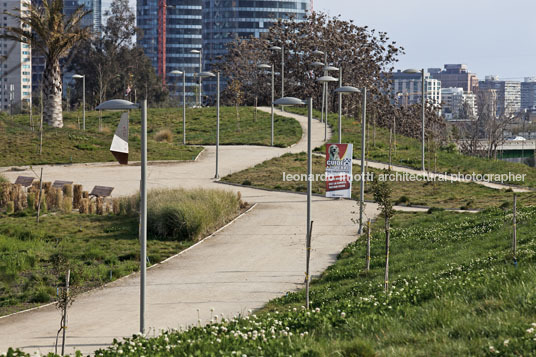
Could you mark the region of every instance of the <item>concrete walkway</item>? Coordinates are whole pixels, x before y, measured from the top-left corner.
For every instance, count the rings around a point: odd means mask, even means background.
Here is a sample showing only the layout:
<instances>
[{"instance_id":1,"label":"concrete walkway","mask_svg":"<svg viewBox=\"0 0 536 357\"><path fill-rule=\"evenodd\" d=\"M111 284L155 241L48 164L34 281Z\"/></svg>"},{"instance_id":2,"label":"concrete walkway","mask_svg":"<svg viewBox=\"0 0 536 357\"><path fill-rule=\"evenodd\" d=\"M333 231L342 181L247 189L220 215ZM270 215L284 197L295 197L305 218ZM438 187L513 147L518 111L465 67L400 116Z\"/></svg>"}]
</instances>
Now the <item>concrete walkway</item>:
<instances>
[{"instance_id":1,"label":"concrete walkway","mask_svg":"<svg viewBox=\"0 0 536 357\"><path fill-rule=\"evenodd\" d=\"M194 324L198 322L198 311L202 321L210 319L212 307L215 314L233 315L262 307L268 300L303 287L305 259L306 196L221 185L214 182L215 147L208 147L197 162L149 166L149 188L166 187L204 187L240 191L244 200L257 205L254 209L209 239L148 272L146 325L156 334L158 330ZM67 352L72 353L78 349L86 353L110 344L113 339L131 335L139 331L139 276L133 275L91 292L78 296L69 311L69 326L67 332ZM335 261L338 254L346 245L356 239L356 226L351 220L358 209L355 202L347 200L333 200L315 197L313 201L312 217L315 222L311 266L313 274L319 274ZM10 347L19 347L25 351L45 353L54 350L54 343L60 320L60 313L53 305L39 309L0 318L0 353ZM96 185L115 186L114 196L136 193L139 186L140 166L92 165L44 166L44 180L68 180L83 184L87 190ZM220 176L239 171L288 152L304 152L307 144L304 136L297 145L288 149L246 146L224 146L220 148ZM323 125L315 120L312 133L314 146L321 146L324 134ZM377 214L377 205L367 203L366 216L372 218ZM31 172L4 172L12 182L19 175L31 175ZM305 134L306 126L303 116L287 114L301 123Z\"/></svg>"}]
</instances>

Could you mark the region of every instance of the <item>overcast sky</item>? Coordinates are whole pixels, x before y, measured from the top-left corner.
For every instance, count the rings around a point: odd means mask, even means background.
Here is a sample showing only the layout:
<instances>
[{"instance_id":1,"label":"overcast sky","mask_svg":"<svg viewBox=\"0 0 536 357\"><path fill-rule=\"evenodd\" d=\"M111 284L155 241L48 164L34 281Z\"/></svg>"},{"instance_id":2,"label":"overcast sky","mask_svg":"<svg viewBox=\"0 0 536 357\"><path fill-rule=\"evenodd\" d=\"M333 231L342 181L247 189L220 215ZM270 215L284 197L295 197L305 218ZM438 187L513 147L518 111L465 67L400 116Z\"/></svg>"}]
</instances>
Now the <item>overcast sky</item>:
<instances>
[{"instance_id":1,"label":"overcast sky","mask_svg":"<svg viewBox=\"0 0 536 357\"><path fill-rule=\"evenodd\" d=\"M528 76L536 76L536 44L534 40L536 33L536 0L404 0L314 0L315 11L323 11L333 16L341 13L345 19L353 19L356 23L387 32L392 39L405 48L406 54L400 57L398 68L442 67L447 63L466 63L471 71L483 79L485 75L496 74L503 78L521 80Z\"/></svg>"}]
</instances>

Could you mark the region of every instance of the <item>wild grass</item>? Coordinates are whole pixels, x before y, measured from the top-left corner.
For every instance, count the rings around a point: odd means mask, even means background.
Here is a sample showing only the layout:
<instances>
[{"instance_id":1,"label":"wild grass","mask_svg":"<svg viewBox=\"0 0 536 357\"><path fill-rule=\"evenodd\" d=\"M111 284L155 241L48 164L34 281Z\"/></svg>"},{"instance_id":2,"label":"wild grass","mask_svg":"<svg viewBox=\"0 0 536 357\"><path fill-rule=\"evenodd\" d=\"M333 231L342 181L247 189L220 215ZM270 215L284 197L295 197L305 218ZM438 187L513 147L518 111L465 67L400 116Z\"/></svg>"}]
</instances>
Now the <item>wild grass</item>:
<instances>
[{"instance_id":1,"label":"wild grass","mask_svg":"<svg viewBox=\"0 0 536 357\"><path fill-rule=\"evenodd\" d=\"M109 151L113 135L109 128L116 128L120 116L120 112L102 112L102 126L103 130L99 131L99 113L95 111L86 111L86 131L78 129L79 112L64 112L64 129L55 129L44 125L43 140L43 153L39 155L39 134L38 125L31 131L28 115L17 115L12 119L5 116L0 117L0 167L37 164L99 162L116 161ZM202 149L194 145L214 144L216 136L216 110L212 108L188 108L186 118L187 146L182 146L182 108L150 108L148 114L148 160L193 160ZM254 120L254 108L248 107L240 108L241 118L241 130L237 131L235 107L221 107L220 144L225 145L235 144L270 145L270 115L259 111L257 120ZM299 123L292 119L276 116L275 121L275 146L285 147L293 144L300 140L302 132ZM131 111L129 127L130 161L139 161L141 144L140 133L141 122L139 111ZM173 136L171 142L155 140L156 133L163 128L169 129Z\"/></svg>"},{"instance_id":2,"label":"wild grass","mask_svg":"<svg viewBox=\"0 0 536 357\"><path fill-rule=\"evenodd\" d=\"M502 206L506 208L512 205L513 194L504 190L497 190L473 183L447 182L430 182L406 181L393 183L393 199L398 204L410 206L422 206L453 209L482 209ZM268 160L251 168L223 177L221 181L255 187L296 192L305 192L307 181L288 181L283 178L283 173L293 175L306 173L307 158L305 154L300 154L286 154L280 157ZM325 170L325 158L313 155L313 174L323 174ZM528 205L536 203L536 192L518 194L518 203ZM312 187L313 193L325 195L325 181L314 181ZM365 200L373 201L373 195L371 189L371 182L365 182ZM352 187L352 199L359 199L359 181L354 181ZM368 170L376 175L382 174L380 170L368 168ZM354 164L353 171L354 175L360 172L360 167Z\"/></svg>"},{"instance_id":3,"label":"wild grass","mask_svg":"<svg viewBox=\"0 0 536 357\"><path fill-rule=\"evenodd\" d=\"M240 204L238 196L230 191L202 189L187 190L183 189L159 189L148 192L148 231L164 240L187 241L196 241L215 229L224 225L234 217L240 209Z\"/></svg>"},{"instance_id":4,"label":"wild grass","mask_svg":"<svg viewBox=\"0 0 536 357\"><path fill-rule=\"evenodd\" d=\"M365 244L363 238L349 245L339 256L337 262L313 282L311 289L311 310L304 310L305 294L303 290L287 294L270 302L265 308L247 317L219 317L206 324L183 330L171 330L154 337L135 336L96 352L97 356L127 355L184 356L190 355L323 356L530 356L536 348L536 311L534 307L536 284L536 240L533 233L536 228L536 207L529 207L518 211L518 266L513 266L511 248L512 213L496 209L472 215L447 212L425 213L398 213L393 219L390 251L391 289L386 294L383 287L385 251L383 225L381 219L373 225L371 271L365 272Z\"/></svg>"},{"instance_id":5,"label":"wild grass","mask_svg":"<svg viewBox=\"0 0 536 357\"><path fill-rule=\"evenodd\" d=\"M66 270L71 269L71 285L76 293L96 287L138 270L139 266L138 213L139 206L138 197L134 195L116 201L118 205L117 214L98 216L94 214L97 207L92 208L93 214L86 215L57 213L41 217L40 223L36 224L34 214L25 211L10 215L0 213L0 316L54 300L56 288L63 283ZM148 196L148 258L150 264L155 264L190 246L202 237L216 230L239 214L241 200L236 194L221 190L199 190L161 190L151 191Z\"/></svg>"},{"instance_id":6,"label":"wild grass","mask_svg":"<svg viewBox=\"0 0 536 357\"><path fill-rule=\"evenodd\" d=\"M157 142L161 142L165 141L166 142L171 143L173 139L173 135L170 129L160 129L155 135L155 139Z\"/></svg>"},{"instance_id":7,"label":"wild grass","mask_svg":"<svg viewBox=\"0 0 536 357\"><path fill-rule=\"evenodd\" d=\"M440 148L437 152L437 162L434 161L434 155L428 151L428 144L425 144L426 154L425 163L428 170L444 173L485 174L507 174L511 172L515 174L526 174L525 182L514 181L504 182L510 184L531 187L536 187L536 169L523 164L464 155L460 153L451 145ZM421 141L400 135L396 135L396 149L392 149L392 163L417 169L421 169ZM377 126L374 134L372 119L369 116L367 128L367 159L382 162L389 162L389 130ZM342 125L342 138L344 143L354 143L354 158L358 158L361 145L361 129L360 120L343 116ZM334 132L332 142L338 142L338 114L329 114L328 122ZM305 108L289 107L288 111L306 115ZM320 118L320 112L315 110L315 118ZM325 147L321 147L320 151L325 153Z\"/></svg>"}]
</instances>

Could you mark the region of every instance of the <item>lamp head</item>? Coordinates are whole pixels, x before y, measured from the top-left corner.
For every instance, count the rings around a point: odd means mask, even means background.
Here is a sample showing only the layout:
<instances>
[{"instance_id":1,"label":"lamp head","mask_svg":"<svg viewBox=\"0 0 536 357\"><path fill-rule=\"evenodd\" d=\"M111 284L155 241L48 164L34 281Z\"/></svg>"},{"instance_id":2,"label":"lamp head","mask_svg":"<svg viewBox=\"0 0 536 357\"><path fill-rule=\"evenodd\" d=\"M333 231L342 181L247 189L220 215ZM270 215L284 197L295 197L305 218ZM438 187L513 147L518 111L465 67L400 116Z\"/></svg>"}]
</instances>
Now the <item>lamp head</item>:
<instances>
[{"instance_id":1,"label":"lamp head","mask_svg":"<svg viewBox=\"0 0 536 357\"><path fill-rule=\"evenodd\" d=\"M126 100L120 99L113 99L104 102L97 106L95 110L126 110L135 109L139 108L139 104L136 104Z\"/></svg>"},{"instance_id":2,"label":"lamp head","mask_svg":"<svg viewBox=\"0 0 536 357\"><path fill-rule=\"evenodd\" d=\"M350 86L343 86L338 88L333 92L338 93L346 94L357 93L362 93L360 92L362 91L357 88Z\"/></svg>"},{"instance_id":3,"label":"lamp head","mask_svg":"<svg viewBox=\"0 0 536 357\"><path fill-rule=\"evenodd\" d=\"M282 97L284 98L280 98L274 101L274 105L288 106L299 105L304 105L307 103L306 102L300 99L293 97Z\"/></svg>"},{"instance_id":4,"label":"lamp head","mask_svg":"<svg viewBox=\"0 0 536 357\"><path fill-rule=\"evenodd\" d=\"M334 82L338 82L339 80L331 76L323 76L319 78L315 81L322 83Z\"/></svg>"}]
</instances>

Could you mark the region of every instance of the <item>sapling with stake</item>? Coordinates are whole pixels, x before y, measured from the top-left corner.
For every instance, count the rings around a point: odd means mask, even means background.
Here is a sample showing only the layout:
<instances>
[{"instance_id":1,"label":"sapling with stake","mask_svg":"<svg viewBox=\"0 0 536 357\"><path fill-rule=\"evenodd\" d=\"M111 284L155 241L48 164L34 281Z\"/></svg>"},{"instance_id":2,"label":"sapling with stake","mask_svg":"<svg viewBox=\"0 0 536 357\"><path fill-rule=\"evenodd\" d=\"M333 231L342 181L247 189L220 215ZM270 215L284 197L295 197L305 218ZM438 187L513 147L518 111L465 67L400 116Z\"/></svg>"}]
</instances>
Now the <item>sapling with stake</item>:
<instances>
[{"instance_id":1,"label":"sapling with stake","mask_svg":"<svg viewBox=\"0 0 536 357\"><path fill-rule=\"evenodd\" d=\"M392 187L386 180L382 180L379 176L374 179L372 187L374 195L374 201L378 204L385 221L385 237L386 241L385 248L385 272L384 287L386 292L389 290L389 256L390 234L390 219L394 214L393 203L391 198L392 194ZM391 171L387 171L385 176L388 177Z\"/></svg>"},{"instance_id":2,"label":"sapling with stake","mask_svg":"<svg viewBox=\"0 0 536 357\"><path fill-rule=\"evenodd\" d=\"M517 244L517 196L514 192L513 201L513 247L512 245L513 251L513 262L515 267L517 267L517 260L516 256Z\"/></svg>"},{"instance_id":3,"label":"sapling with stake","mask_svg":"<svg viewBox=\"0 0 536 357\"><path fill-rule=\"evenodd\" d=\"M367 222L367 233L366 252L366 271L368 272L370 269L370 261L371 257L370 253L371 227L371 222L370 218Z\"/></svg>"}]
</instances>

